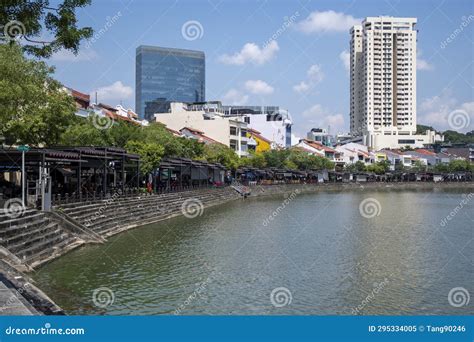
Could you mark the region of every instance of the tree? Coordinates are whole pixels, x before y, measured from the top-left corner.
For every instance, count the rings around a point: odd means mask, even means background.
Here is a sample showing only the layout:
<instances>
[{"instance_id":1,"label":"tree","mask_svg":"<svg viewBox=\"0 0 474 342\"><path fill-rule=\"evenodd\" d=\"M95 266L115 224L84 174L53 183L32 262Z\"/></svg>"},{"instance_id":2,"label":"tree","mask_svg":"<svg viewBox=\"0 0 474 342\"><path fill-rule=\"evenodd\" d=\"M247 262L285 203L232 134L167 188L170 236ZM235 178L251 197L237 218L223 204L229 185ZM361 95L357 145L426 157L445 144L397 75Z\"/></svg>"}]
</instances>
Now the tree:
<instances>
[{"instance_id":1,"label":"tree","mask_svg":"<svg viewBox=\"0 0 474 342\"><path fill-rule=\"evenodd\" d=\"M471 168L470 162L466 160L457 159L455 160L451 160L448 165L448 168L449 172L469 171Z\"/></svg>"},{"instance_id":2,"label":"tree","mask_svg":"<svg viewBox=\"0 0 474 342\"><path fill-rule=\"evenodd\" d=\"M427 166L420 161L418 160L417 159L412 167L412 170L416 172L425 172L427 170Z\"/></svg>"},{"instance_id":3,"label":"tree","mask_svg":"<svg viewBox=\"0 0 474 342\"><path fill-rule=\"evenodd\" d=\"M444 132L443 133L445 142L454 143L458 143L462 144L467 143L474 143L474 136L472 132L468 132L467 134L460 133L452 130L448 130Z\"/></svg>"},{"instance_id":4,"label":"tree","mask_svg":"<svg viewBox=\"0 0 474 342\"><path fill-rule=\"evenodd\" d=\"M419 124L417 125L416 126L416 134L425 134L427 130L434 131L436 130L431 126L423 125Z\"/></svg>"},{"instance_id":5,"label":"tree","mask_svg":"<svg viewBox=\"0 0 474 342\"><path fill-rule=\"evenodd\" d=\"M16 45L17 42L20 43L24 51L37 57L41 57L48 58L55 52L61 49L65 49L77 54L81 40L92 37L93 31L91 27L77 28L76 8L80 8L90 4L90 0L65 0L56 7L50 7L48 0L2 0L2 6L0 9L0 21L4 26L1 31L6 34L0 38L11 45ZM51 36L51 40L44 40L39 37Z\"/></svg>"},{"instance_id":6,"label":"tree","mask_svg":"<svg viewBox=\"0 0 474 342\"><path fill-rule=\"evenodd\" d=\"M43 62L26 59L23 55L21 49L17 46L0 45L0 136L3 136L5 143L9 145L16 144L28 144L36 146L57 144L61 135L72 121L74 117L75 107L72 97L63 90L61 84L52 78L54 70Z\"/></svg>"},{"instance_id":7,"label":"tree","mask_svg":"<svg viewBox=\"0 0 474 342\"><path fill-rule=\"evenodd\" d=\"M111 141L108 129L98 129L93 123L100 119L94 113L87 118L75 117L74 118L71 123L61 136L60 140L60 144L64 146L109 146Z\"/></svg>"},{"instance_id":8,"label":"tree","mask_svg":"<svg viewBox=\"0 0 474 342\"><path fill-rule=\"evenodd\" d=\"M236 169L239 165L239 158L235 152L235 151L230 148L226 146L221 144L216 143L214 144L209 144L204 146L203 159L211 163L219 163L223 165L229 169Z\"/></svg>"},{"instance_id":9,"label":"tree","mask_svg":"<svg viewBox=\"0 0 474 342\"><path fill-rule=\"evenodd\" d=\"M140 169L143 174L147 174L156 169L160 164L162 158L164 154L164 148L155 142L129 141L126 145L127 151L138 154L140 157Z\"/></svg>"},{"instance_id":10,"label":"tree","mask_svg":"<svg viewBox=\"0 0 474 342\"><path fill-rule=\"evenodd\" d=\"M285 162L288 157L289 157L290 151L287 149L281 149L279 150L269 150L264 153L266 163L268 167L285 168Z\"/></svg>"}]
</instances>

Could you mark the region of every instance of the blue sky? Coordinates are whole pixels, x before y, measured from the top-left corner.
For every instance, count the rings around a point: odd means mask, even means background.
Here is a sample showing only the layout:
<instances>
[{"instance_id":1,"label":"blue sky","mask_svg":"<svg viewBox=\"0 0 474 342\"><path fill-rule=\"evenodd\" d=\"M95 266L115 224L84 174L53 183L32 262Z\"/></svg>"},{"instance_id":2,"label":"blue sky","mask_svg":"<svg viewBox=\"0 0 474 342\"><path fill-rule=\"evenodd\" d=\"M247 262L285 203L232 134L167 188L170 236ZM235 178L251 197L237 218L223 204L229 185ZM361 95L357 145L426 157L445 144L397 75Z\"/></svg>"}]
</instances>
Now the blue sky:
<instances>
[{"instance_id":1,"label":"blue sky","mask_svg":"<svg viewBox=\"0 0 474 342\"><path fill-rule=\"evenodd\" d=\"M418 123L433 125L440 130L449 128L447 116L458 109L469 115L470 123L463 131L474 129L474 104L473 100L474 72L474 3L468 0L432 1L360 1L325 1L289 0L257 1L181 0L177 1L125 0L93 0L92 5L78 11L79 26L93 26L97 39L84 43L79 56L58 52L48 63L56 66L56 77L66 85L87 93L99 92L99 101L114 105L122 102L125 106L134 108L135 50L140 44L200 50L206 52L206 100L221 100L230 104L278 105L289 110L295 123L294 132L301 137L312 127L331 127L331 133L347 130L349 121L349 76L345 64L349 47L349 27L363 17L383 15L417 17L419 62L418 79ZM189 27L187 34L183 27ZM273 36L275 41L268 43Z\"/></svg>"}]
</instances>

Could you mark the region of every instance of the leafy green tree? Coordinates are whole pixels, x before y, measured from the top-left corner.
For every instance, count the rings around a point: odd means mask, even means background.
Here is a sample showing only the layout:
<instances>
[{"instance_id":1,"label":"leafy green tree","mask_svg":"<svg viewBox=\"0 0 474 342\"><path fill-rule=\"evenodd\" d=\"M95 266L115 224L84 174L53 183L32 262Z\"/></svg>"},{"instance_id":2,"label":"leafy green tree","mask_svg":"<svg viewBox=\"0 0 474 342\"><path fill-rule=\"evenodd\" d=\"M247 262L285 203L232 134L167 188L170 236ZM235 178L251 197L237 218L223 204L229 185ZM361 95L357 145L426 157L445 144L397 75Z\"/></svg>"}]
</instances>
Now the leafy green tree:
<instances>
[{"instance_id":1,"label":"leafy green tree","mask_svg":"<svg viewBox=\"0 0 474 342\"><path fill-rule=\"evenodd\" d=\"M454 143L458 143L462 144L466 143L466 144L470 143L474 143L474 136L473 131L469 132L465 134L461 133L452 130L448 130L444 132L443 133L445 142Z\"/></svg>"},{"instance_id":2,"label":"leafy green tree","mask_svg":"<svg viewBox=\"0 0 474 342\"><path fill-rule=\"evenodd\" d=\"M41 57L48 58L55 52L61 49L65 49L77 54L81 40L92 37L93 29L89 27L77 28L76 9L84 7L90 4L91 0L65 0L61 2L55 7L50 6L50 1L46 0L2 0L2 5L0 8L0 23L4 25L1 31L6 33L2 38L3 41L13 45L20 43L24 51L37 57ZM40 38L46 36L52 39Z\"/></svg>"},{"instance_id":3,"label":"leafy green tree","mask_svg":"<svg viewBox=\"0 0 474 342\"><path fill-rule=\"evenodd\" d=\"M101 130L106 134L106 141L109 142L110 146L120 147L124 148L128 141L139 141L142 134L142 127L137 125L122 121L115 121L109 129L105 129Z\"/></svg>"},{"instance_id":4,"label":"leafy green tree","mask_svg":"<svg viewBox=\"0 0 474 342\"><path fill-rule=\"evenodd\" d=\"M108 146L112 145L108 129L99 129L93 124L99 120L100 120L94 113L87 118L75 117L72 122L62 134L60 140L60 145L67 146Z\"/></svg>"},{"instance_id":5,"label":"leafy green tree","mask_svg":"<svg viewBox=\"0 0 474 342\"><path fill-rule=\"evenodd\" d=\"M420 161L418 160L417 159L412 167L412 170L416 172L425 172L427 170L427 166Z\"/></svg>"},{"instance_id":6,"label":"leafy green tree","mask_svg":"<svg viewBox=\"0 0 474 342\"><path fill-rule=\"evenodd\" d=\"M471 168L470 162L466 160L462 160L461 159L457 160L453 160L448 164L448 168L449 172L469 171Z\"/></svg>"},{"instance_id":7,"label":"leafy green tree","mask_svg":"<svg viewBox=\"0 0 474 342\"><path fill-rule=\"evenodd\" d=\"M183 137L179 137L178 140L179 144L181 145L180 149L179 156L192 159L196 159L202 157L204 153L204 144L195 139L191 139Z\"/></svg>"},{"instance_id":8,"label":"leafy green tree","mask_svg":"<svg viewBox=\"0 0 474 342\"><path fill-rule=\"evenodd\" d=\"M252 166L259 168L264 168L268 165L267 164L265 157L263 153L254 153L252 156L251 161L252 159Z\"/></svg>"},{"instance_id":9,"label":"leafy green tree","mask_svg":"<svg viewBox=\"0 0 474 342\"><path fill-rule=\"evenodd\" d=\"M154 170L159 166L164 154L164 147L155 142L129 141L125 146L128 151L140 155L140 169L143 174L147 174Z\"/></svg>"},{"instance_id":10,"label":"leafy green tree","mask_svg":"<svg viewBox=\"0 0 474 342\"><path fill-rule=\"evenodd\" d=\"M235 152L235 151L228 147L224 145L220 144L209 144L204 146L203 158L209 162L214 163L219 163L230 169L236 169L239 165L239 158Z\"/></svg>"},{"instance_id":11,"label":"leafy green tree","mask_svg":"<svg viewBox=\"0 0 474 342\"><path fill-rule=\"evenodd\" d=\"M29 144L34 146L47 145L54 145L58 143L62 134L73 120L76 107L72 98L62 88L61 84L52 78L54 69L39 61L26 59L23 55L21 49L17 46L0 45L0 134L7 145L18 144Z\"/></svg>"},{"instance_id":12,"label":"leafy green tree","mask_svg":"<svg viewBox=\"0 0 474 342\"><path fill-rule=\"evenodd\" d=\"M434 131L436 130L431 126L423 125L419 124L417 125L416 126L416 134L425 134L425 133L427 130Z\"/></svg>"},{"instance_id":13,"label":"leafy green tree","mask_svg":"<svg viewBox=\"0 0 474 342\"><path fill-rule=\"evenodd\" d=\"M285 162L289 156L290 152L289 149L281 149L277 150L270 150L265 152L264 154L267 166L269 167L284 168L285 168Z\"/></svg>"}]
</instances>

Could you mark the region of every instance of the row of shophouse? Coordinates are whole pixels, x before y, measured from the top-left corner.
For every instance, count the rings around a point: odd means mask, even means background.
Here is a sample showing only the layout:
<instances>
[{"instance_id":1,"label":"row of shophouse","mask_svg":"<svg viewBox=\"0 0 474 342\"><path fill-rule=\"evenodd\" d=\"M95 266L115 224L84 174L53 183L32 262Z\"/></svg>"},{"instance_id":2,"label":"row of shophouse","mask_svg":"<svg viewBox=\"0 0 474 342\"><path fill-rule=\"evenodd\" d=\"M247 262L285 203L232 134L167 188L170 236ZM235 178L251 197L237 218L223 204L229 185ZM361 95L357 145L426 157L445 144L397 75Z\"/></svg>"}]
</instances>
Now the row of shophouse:
<instances>
[{"instance_id":1,"label":"row of shophouse","mask_svg":"<svg viewBox=\"0 0 474 342\"><path fill-rule=\"evenodd\" d=\"M219 101L189 103L179 102L168 102L159 107L157 112L149 119L164 124L172 134L200 140L204 143L218 143L233 149L239 157L247 157L250 151L262 152L272 148L283 148L291 146L291 130L292 122L289 113L276 106L250 106L240 107L224 105ZM96 104L91 102L90 96L72 89L66 89L74 97L77 107L76 115L86 117L93 114L116 121L120 120L143 126L150 125L148 120L140 120L137 113L130 109L126 109L120 105L114 107L101 103Z\"/></svg>"},{"instance_id":2,"label":"row of shophouse","mask_svg":"<svg viewBox=\"0 0 474 342\"><path fill-rule=\"evenodd\" d=\"M220 101L195 103L170 102L160 108L161 112L155 113L154 120L163 124L174 135L197 140L205 144L221 144L231 148L241 157L247 157L251 151L264 152L271 149L291 147L291 130L292 122L289 113L275 106L269 107L247 106L234 107L222 105ZM300 139L298 143L292 146L314 155L322 156L334 162L337 167L342 167L359 162L369 165L382 161L389 161L392 170L401 165L408 168L417 165L433 166L442 163L448 163L453 160L460 159L474 161L474 147L452 148L446 148L436 151L426 148L419 148L406 151L391 149L384 149L376 151L371 150L365 145L347 140L326 141L320 138L329 135L324 130L319 131L312 128L306 139ZM96 104L91 103L89 95L84 94L74 90L67 89L74 98L78 109L76 114L85 117L93 113L99 116L104 116L116 121L120 120L139 125L149 125L148 121L139 119L137 114L132 109L126 109L120 105L113 107L102 103Z\"/></svg>"},{"instance_id":3,"label":"row of shophouse","mask_svg":"<svg viewBox=\"0 0 474 342\"><path fill-rule=\"evenodd\" d=\"M340 144L333 147L326 146L318 142L307 139L302 139L297 146L309 153L325 157L334 162L336 166L342 167L359 162L368 165L387 160L390 164L390 169L395 170L399 165L408 168L419 165L432 166L439 164L446 164L454 160L468 160L474 163L474 147L452 148L442 148L440 152L436 152L432 149L422 148L405 151L397 149L384 149L377 151L370 151L367 146L357 143L352 142Z\"/></svg>"}]
</instances>

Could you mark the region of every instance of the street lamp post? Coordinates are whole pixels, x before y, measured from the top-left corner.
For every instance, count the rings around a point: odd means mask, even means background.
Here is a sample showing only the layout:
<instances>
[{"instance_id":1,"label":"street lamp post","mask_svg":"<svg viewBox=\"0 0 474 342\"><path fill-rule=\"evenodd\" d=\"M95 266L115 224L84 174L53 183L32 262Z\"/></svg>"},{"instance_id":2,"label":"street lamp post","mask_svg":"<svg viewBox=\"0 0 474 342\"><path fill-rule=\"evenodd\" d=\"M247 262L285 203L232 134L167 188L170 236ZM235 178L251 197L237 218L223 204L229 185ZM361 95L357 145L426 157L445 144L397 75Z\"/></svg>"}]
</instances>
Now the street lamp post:
<instances>
[{"instance_id":1,"label":"street lamp post","mask_svg":"<svg viewBox=\"0 0 474 342\"><path fill-rule=\"evenodd\" d=\"M17 151L18 150L22 152L22 169L21 173L22 179L21 184L22 182L22 198L21 196L23 207L26 207L25 202L25 190L26 186L25 167L25 151L26 153L29 149L29 146L25 145L21 145L17 147Z\"/></svg>"}]
</instances>

